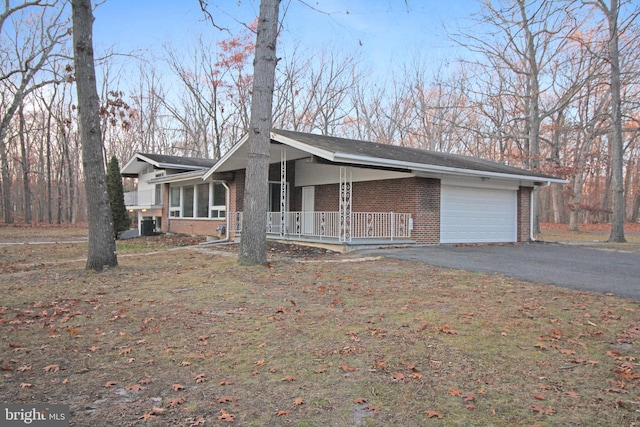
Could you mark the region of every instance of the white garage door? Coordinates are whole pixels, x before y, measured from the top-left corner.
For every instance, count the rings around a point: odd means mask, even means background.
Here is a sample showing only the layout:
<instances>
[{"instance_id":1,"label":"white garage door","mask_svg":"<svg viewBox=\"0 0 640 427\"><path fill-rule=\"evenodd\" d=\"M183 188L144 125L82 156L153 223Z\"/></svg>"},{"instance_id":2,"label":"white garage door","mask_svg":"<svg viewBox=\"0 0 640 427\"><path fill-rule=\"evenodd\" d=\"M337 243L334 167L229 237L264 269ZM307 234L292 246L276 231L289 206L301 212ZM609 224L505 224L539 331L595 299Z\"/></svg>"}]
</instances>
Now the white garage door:
<instances>
[{"instance_id":1,"label":"white garage door","mask_svg":"<svg viewBox=\"0 0 640 427\"><path fill-rule=\"evenodd\" d=\"M441 185L441 243L478 243L501 242L515 242L517 238L517 194L516 190L488 189L448 185Z\"/></svg>"}]
</instances>

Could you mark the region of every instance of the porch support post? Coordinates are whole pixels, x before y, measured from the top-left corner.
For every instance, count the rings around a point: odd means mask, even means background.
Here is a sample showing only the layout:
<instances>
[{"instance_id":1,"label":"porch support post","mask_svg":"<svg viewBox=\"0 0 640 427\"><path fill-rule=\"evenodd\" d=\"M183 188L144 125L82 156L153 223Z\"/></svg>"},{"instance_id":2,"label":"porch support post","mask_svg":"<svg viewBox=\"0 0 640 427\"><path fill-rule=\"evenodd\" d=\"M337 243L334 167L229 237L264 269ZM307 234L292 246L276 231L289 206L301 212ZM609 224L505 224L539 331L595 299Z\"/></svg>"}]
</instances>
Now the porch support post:
<instances>
[{"instance_id":1,"label":"porch support post","mask_svg":"<svg viewBox=\"0 0 640 427\"><path fill-rule=\"evenodd\" d=\"M340 166L340 187L339 222L340 226L339 239L340 242L347 242L351 241L352 231L352 172L350 167Z\"/></svg>"},{"instance_id":2,"label":"porch support post","mask_svg":"<svg viewBox=\"0 0 640 427\"><path fill-rule=\"evenodd\" d=\"M286 178L287 174L286 165L286 151L284 145L281 152L280 173L280 236L283 237L285 236L287 228L286 220L287 216L285 211L286 209Z\"/></svg>"}]
</instances>

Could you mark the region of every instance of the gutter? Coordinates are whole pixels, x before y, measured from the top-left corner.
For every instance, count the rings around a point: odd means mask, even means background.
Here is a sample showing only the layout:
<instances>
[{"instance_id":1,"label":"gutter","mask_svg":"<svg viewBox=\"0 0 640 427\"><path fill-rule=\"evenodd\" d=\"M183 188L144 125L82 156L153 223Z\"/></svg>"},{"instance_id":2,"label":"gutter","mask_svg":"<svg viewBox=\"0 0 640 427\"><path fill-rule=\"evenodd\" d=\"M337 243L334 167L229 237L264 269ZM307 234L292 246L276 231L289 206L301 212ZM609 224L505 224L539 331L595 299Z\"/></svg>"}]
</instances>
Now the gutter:
<instances>
[{"instance_id":1,"label":"gutter","mask_svg":"<svg viewBox=\"0 0 640 427\"><path fill-rule=\"evenodd\" d=\"M386 159L383 162L378 159L365 156L342 153L337 152L332 160L336 162L354 163L363 165L384 166L391 166L412 171L416 171L467 176L471 175L476 176L493 178L516 179L523 181L540 181L547 180L547 187L552 182L565 183L568 181L561 179L555 179L551 177L539 176L522 175L510 173L492 172L477 170L442 166L430 165L426 168L424 164L413 163Z\"/></svg>"},{"instance_id":2,"label":"gutter","mask_svg":"<svg viewBox=\"0 0 640 427\"><path fill-rule=\"evenodd\" d=\"M533 225L534 225L535 206L534 205L535 198L535 194L541 190L550 186L552 181L548 181L543 185L538 187L534 186L533 190L530 197L530 242L536 242Z\"/></svg>"}]
</instances>

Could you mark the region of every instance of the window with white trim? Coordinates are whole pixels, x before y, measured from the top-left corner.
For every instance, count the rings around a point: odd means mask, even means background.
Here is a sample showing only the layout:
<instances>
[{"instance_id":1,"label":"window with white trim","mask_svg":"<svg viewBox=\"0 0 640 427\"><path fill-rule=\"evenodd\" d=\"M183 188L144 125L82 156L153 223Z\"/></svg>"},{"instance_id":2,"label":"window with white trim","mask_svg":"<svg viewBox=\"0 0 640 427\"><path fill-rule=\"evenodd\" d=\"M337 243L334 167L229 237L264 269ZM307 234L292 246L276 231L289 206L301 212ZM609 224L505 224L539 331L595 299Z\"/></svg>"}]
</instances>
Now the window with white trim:
<instances>
[{"instance_id":1,"label":"window with white trim","mask_svg":"<svg viewBox=\"0 0 640 427\"><path fill-rule=\"evenodd\" d=\"M190 218L194 217L194 199L195 195L194 186L192 185L190 186L186 186L182 187L182 213L181 217Z\"/></svg>"},{"instance_id":2,"label":"window with white trim","mask_svg":"<svg viewBox=\"0 0 640 427\"><path fill-rule=\"evenodd\" d=\"M181 187L170 187L170 196L169 217L180 217L181 197Z\"/></svg>"},{"instance_id":3,"label":"window with white trim","mask_svg":"<svg viewBox=\"0 0 640 427\"><path fill-rule=\"evenodd\" d=\"M210 218L222 219L226 218L226 190L224 186L220 183L213 183L211 187L212 194L211 197Z\"/></svg>"},{"instance_id":4,"label":"window with white trim","mask_svg":"<svg viewBox=\"0 0 640 427\"><path fill-rule=\"evenodd\" d=\"M170 197L169 216L175 218L183 218L222 219L226 218L226 191L224 186L219 183L201 183L203 184L190 185L178 187L173 185L170 189Z\"/></svg>"}]
</instances>

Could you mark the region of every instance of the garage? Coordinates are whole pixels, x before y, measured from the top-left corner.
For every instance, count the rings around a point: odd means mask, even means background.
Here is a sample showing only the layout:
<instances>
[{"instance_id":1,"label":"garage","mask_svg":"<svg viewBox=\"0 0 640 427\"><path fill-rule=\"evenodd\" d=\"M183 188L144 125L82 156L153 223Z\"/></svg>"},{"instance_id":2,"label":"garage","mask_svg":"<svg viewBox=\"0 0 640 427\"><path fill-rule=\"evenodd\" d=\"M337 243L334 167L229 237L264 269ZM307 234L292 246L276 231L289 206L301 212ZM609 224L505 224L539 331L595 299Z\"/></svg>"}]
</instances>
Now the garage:
<instances>
[{"instance_id":1,"label":"garage","mask_svg":"<svg viewBox=\"0 0 640 427\"><path fill-rule=\"evenodd\" d=\"M517 193L516 189L487 188L453 185L443 183L441 189L441 198L440 239L441 243L476 243L517 242Z\"/></svg>"}]
</instances>

